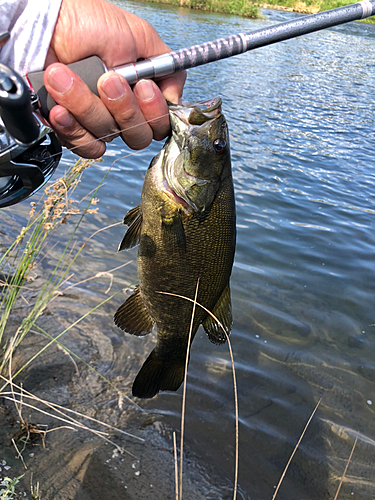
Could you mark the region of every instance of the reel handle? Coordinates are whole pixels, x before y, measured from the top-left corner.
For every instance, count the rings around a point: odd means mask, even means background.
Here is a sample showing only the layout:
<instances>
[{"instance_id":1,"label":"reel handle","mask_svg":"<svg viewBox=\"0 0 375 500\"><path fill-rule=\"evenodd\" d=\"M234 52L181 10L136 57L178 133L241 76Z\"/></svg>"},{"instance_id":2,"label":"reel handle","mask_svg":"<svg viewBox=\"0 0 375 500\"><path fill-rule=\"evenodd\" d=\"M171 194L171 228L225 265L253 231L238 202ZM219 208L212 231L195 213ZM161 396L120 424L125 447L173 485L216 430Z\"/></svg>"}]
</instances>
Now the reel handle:
<instances>
[{"instance_id":1,"label":"reel handle","mask_svg":"<svg viewBox=\"0 0 375 500\"><path fill-rule=\"evenodd\" d=\"M19 143L26 146L33 143L38 139L40 132L39 126L33 115L33 110L31 102L31 94L29 89L21 76L6 65L0 63L0 115L7 130L12 137Z\"/></svg>"}]
</instances>

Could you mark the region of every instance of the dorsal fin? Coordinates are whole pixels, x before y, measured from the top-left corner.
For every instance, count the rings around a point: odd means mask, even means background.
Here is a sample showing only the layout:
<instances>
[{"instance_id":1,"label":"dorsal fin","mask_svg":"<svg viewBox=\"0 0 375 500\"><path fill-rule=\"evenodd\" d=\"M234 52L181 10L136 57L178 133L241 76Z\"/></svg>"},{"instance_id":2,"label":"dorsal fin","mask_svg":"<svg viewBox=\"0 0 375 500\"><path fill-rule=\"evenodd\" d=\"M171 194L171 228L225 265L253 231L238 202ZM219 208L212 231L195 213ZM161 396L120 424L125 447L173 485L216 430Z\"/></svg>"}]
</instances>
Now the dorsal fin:
<instances>
[{"instance_id":1,"label":"dorsal fin","mask_svg":"<svg viewBox=\"0 0 375 500\"><path fill-rule=\"evenodd\" d=\"M230 288L228 283L216 304L212 312L215 317L221 322L228 336L229 336L232 325L232 316L231 305ZM203 326L208 336L210 341L216 344L223 344L226 340L226 336L221 327L210 314L203 323Z\"/></svg>"},{"instance_id":2,"label":"dorsal fin","mask_svg":"<svg viewBox=\"0 0 375 500\"><path fill-rule=\"evenodd\" d=\"M154 322L145 306L141 296L139 287L137 286L133 292L117 311L115 314L114 319L115 324L125 332L139 336L145 335L151 332Z\"/></svg>"}]
</instances>

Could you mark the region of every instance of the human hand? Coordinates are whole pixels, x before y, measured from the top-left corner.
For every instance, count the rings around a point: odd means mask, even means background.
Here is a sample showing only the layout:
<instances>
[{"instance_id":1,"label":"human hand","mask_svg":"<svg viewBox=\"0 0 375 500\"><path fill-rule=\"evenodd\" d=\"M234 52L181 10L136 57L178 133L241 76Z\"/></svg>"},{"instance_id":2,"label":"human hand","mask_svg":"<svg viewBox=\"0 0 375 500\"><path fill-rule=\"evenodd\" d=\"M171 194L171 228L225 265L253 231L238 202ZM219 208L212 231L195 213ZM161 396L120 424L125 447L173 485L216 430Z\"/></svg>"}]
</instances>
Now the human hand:
<instances>
[{"instance_id":1,"label":"human hand","mask_svg":"<svg viewBox=\"0 0 375 500\"><path fill-rule=\"evenodd\" d=\"M98 82L99 98L91 92L83 81L65 65L93 55L98 55L109 68L157 55L170 51L151 25L145 21L104 0L87 0L80 2L73 0L63 0L46 60L44 81L47 91L58 104L50 112L49 121L64 146L74 148L74 152L84 157L95 158L102 156L106 149L106 143L119 135L133 149L141 149L149 145L152 139L160 140L167 136L170 129L167 100L177 103L181 96L186 76L185 72L177 73L156 83L150 80L141 80L131 89L124 78L112 71L101 76Z\"/></svg>"}]
</instances>

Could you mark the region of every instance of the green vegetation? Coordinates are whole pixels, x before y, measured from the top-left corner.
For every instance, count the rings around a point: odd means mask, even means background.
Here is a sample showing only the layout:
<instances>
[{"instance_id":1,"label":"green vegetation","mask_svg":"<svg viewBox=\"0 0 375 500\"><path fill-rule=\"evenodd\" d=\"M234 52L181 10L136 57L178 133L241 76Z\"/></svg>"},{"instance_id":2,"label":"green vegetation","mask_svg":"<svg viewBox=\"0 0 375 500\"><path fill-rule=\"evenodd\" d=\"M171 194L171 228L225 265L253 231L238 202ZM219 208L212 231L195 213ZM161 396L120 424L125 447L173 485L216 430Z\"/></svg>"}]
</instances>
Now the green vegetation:
<instances>
[{"instance_id":1,"label":"green vegetation","mask_svg":"<svg viewBox=\"0 0 375 500\"><path fill-rule=\"evenodd\" d=\"M12 479L8 477L5 477L0 483L0 500L9 500L13 499L18 495L16 491L16 487L23 475L22 476ZM23 494L19 493L19 497Z\"/></svg>"},{"instance_id":2,"label":"green vegetation","mask_svg":"<svg viewBox=\"0 0 375 500\"><path fill-rule=\"evenodd\" d=\"M333 9L341 7L347 5L349 5L356 2L349 0L267 0L267 4L263 4L259 3L260 6L297 12L311 14ZM362 22L375 23L375 16L370 18L366 19Z\"/></svg>"},{"instance_id":3,"label":"green vegetation","mask_svg":"<svg viewBox=\"0 0 375 500\"><path fill-rule=\"evenodd\" d=\"M246 17L254 18L259 17L260 14L257 5L252 4L247 0L182 0L183 6L186 3L192 8L217 12L240 15Z\"/></svg>"},{"instance_id":4,"label":"green vegetation","mask_svg":"<svg viewBox=\"0 0 375 500\"><path fill-rule=\"evenodd\" d=\"M26 492L16 491L16 486L19 487L19 481L24 477L24 473L23 475L12 479L8 477L3 478L2 481L0 478L0 500L13 500L16 498L23 498L26 494ZM31 500L42 500L39 492L39 482L35 488L31 482L30 486L31 492Z\"/></svg>"},{"instance_id":5,"label":"green vegetation","mask_svg":"<svg viewBox=\"0 0 375 500\"><path fill-rule=\"evenodd\" d=\"M258 4L244 0L159 0L154 0L155 3L162 3L176 5L183 7L214 12L240 15L246 17L255 18L262 17L258 8Z\"/></svg>"},{"instance_id":6,"label":"green vegetation","mask_svg":"<svg viewBox=\"0 0 375 500\"><path fill-rule=\"evenodd\" d=\"M151 0L156 3L162 3L176 5L183 7L208 11L239 15L244 17L255 18L262 18L261 8L270 8L310 14L328 10L340 7L354 3L354 1L348 0L267 0L264 2L260 0ZM375 15L360 22L375 24Z\"/></svg>"},{"instance_id":7,"label":"green vegetation","mask_svg":"<svg viewBox=\"0 0 375 500\"><path fill-rule=\"evenodd\" d=\"M98 200L95 196L108 174L109 169L104 175L99 185L80 201L74 200L73 196L85 169L91 165L92 161L80 159L60 178L45 188L44 194L37 203L32 202L28 221L19 234L2 254L0 250L0 398L5 396L14 401L14 391L6 392L7 386L20 388L14 384L13 380L42 353L52 345L56 345L70 356L83 364L114 389L118 390L115 385L60 342L60 338L104 304L112 299L118 292L108 296L92 309L86 312L57 335L51 335L37 324L37 320L42 316L48 306L68 288L72 288L82 282L66 285L73 275L72 268L88 242L98 231L80 243L78 236L78 229L87 214L96 213ZM30 331L42 333L49 341L16 371L12 365L12 358ZM40 431L35 425L26 423L19 411L19 420L22 433L25 433L25 439L19 439L26 445L31 434L38 434L43 438L48 431ZM52 264L51 272L46 275L40 264L47 256ZM36 278L35 271L42 276L41 284L33 287L33 282ZM5 485L7 494L9 489L14 483L8 481ZM0 216L7 215L6 210L0 210ZM61 224L67 225L62 235ZM60 249L54 252L55 256L50 255L60 244ZM0 488L0 494L5 494Z\"/></svg>"},{"instance_id":8,"label":"green vegetation","mask_svg":"<svg viewBox=\"0 0 375 500\"><path fill-rule=\"evenodd\" d=\"M79 182L83 171L91 163L79 160L63 177L59 179L51 186L45 189L46 198L37 204L32 202L29 220L26 226L4 254L0 256L0 353L0 374L7 372L7 367L15 351L50 302L59 293L59 289L67 277L73 263L82 249L84 245L75 251L73 238L85 214L96 212L97 208L90 208L98 201L94 197L97 190L91 196L82 210L78 209L78 202L70 198ZM78 221L73 226L72 233L53 271L40 290L38 296L26 315L18 329L10 334L10 338L4 337L9 318L21 299L21 292L32 278L30 272L38 263L47 252L47 245L55 231L61 224L65 224L72 215L78 216Z\"/></svg>"}]
</instances>

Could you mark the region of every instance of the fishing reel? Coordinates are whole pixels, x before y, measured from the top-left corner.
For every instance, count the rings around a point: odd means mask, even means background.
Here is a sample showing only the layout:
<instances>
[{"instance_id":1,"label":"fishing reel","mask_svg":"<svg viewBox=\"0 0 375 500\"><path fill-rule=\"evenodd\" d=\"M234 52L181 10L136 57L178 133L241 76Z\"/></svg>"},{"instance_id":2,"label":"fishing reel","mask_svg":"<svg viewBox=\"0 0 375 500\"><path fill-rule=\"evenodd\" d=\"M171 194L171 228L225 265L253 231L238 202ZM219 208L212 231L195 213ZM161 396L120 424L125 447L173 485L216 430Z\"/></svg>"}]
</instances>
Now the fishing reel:
<instances>
[{"instance_id":1,"label":"fishing reel","mask_svg":"<svg viewBox=\"0 0 375 500\"><path fill-rule=\"evenodd\" d=\"M0 126L0 209L17 203L33 194L47 182L55 171L61 158L62 150L60 143L51 128L43 122L38 111L39 107L38 96L32 93L22 77L9 67L0 63L0 114L2 122Z\"/></svg>"}]
</instances>

